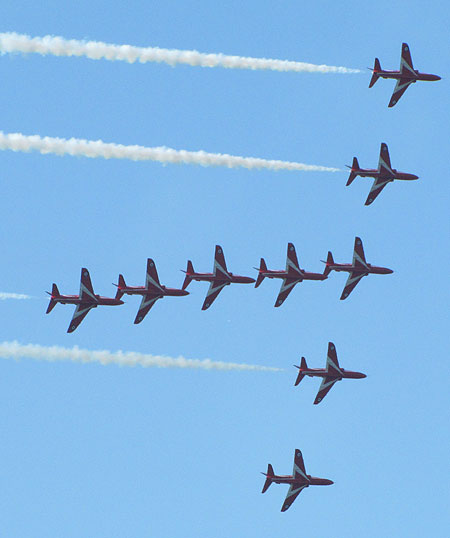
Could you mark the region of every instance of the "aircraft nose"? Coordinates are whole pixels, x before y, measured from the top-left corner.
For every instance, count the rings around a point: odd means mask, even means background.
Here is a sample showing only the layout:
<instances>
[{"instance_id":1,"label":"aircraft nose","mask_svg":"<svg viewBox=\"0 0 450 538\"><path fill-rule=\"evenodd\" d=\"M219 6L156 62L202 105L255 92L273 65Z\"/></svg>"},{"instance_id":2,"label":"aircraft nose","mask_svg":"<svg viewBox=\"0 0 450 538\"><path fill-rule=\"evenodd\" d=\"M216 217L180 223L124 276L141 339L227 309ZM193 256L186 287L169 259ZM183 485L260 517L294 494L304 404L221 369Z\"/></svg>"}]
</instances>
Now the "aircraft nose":
<instances>
[{"instance_id":1,"label":"aircraft nose","mask_svg":"<svg viewBox=\"0 0 450 538\"><path fill-rule=\"evenodd\" d=\"M122 305L120 304L124 304L124 301L119 299L117 303L117 304Z\"/></svg>"},{"instance_id":2,"label":"aircraft nose","mask_svg":"<svg viewBox=\"0 0 450 538\"><path fill-rule=\"evenodd\" d=\"M184 296L189 295L189 292L186 290L182 290L182 291L181 295Z\"/></svg>"}]
</instances>

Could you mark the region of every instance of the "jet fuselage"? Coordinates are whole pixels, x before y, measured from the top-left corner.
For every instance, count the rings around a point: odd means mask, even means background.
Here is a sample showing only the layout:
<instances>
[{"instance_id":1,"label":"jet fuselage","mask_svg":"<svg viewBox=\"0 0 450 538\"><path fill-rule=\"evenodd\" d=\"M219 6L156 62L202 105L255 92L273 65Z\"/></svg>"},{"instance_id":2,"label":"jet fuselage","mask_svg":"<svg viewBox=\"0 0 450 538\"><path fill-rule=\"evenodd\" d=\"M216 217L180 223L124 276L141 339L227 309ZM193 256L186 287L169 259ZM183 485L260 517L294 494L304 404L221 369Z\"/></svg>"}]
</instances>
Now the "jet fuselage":
<instances>
[{"instance_id":1,"label":"jet fuselage","mask_svg":"<svg viewBox=\"0 0 450 538\"><path fill-rule=\"evenodd\" d=\"M227 284L236 283L254 283L255 279L248 277L236 275L232 273L228 273L228 278L223 273L216 273L218 274L210 273L186 273L191 280L213 282L222 282Z\"/></svg>"},{"instance_id":2,"label":"jet fuselage","mask_svg":"<svg viewBox=\"0 0 450 538\"><path fill-rule=\"evenodd\" d=\"M393 270L383 267L375 266L367 263L366 267L360 266L355 266L351 264L331 264L327 266L331 271L355 273L368 274L389 274L393 273Z\"/></svg>"},{"instance_id":3,"label":"jet fuselage","mask_svg":"<svg viewBox=\"0 0 450 538\"><path fill-rule=\"evenodd\" d=\"M307 481L303 478L299 479L295 478L291 475L275 475L270 477L273 482L279 484L293 484L301 486L306 484L306 487L313 485L331 485L335 483L328 479L314 477L310 475L306 475L308 479ZM270 476L265 473L261 473L268 477Z\"/></svg>"},{"instance_id":4,"label":"jet fuselage","mask_svg":"<svg viewBox=\"0 0 450 538\"><path fill-rule=\"evenodd\" d=\"M80 295L65 295L53 296L52 294L51 299L54 301L63 304L81 304L92 305L95 307L101 305L112 306L119 305L123 304L123 301L119 299L111 298L95 295L95 299L88 300L80 299Z\"/></svg>"},{"instance_id":5,"label":"jet fuselage","mask_svg":"<svg viewBox=\"0 0 450 538\"><path fill-rule=\"evenodd\" d=\"M181 289L169 288L165 286L161 285L161 291L146 288L145 286L139 286L133 287L129 286L123 287L118 287L121 293L129 295L154 296L162 297L167 296L184 296L189 294L189 292Z\"/></svg>"},{"instance_id":6,"label":"jet fuselage","mask_svg":"<svg viewBox=\"0 0 450 538\"><path fill-rule=\"evenodd\" d=\"M379 178L383 178L395 180L417 180L418 176L413 174L401 172L396 170L397 169L392 169L393 174L388 173L375 169L352 169L351 170L353 174L363 177Z\"/></svg>"},{"instance_id":7,"label":"jet fuselage","mask_svg":"<svg viewBox=\"0 0 450 538\"><path fill-rule=\"evenodd\" d=\"M302 275L294 275L290 272L286 271L267 270L265 271L259 271L259 274L265 278L274 278L285 279L289 281L310 280L324 280L328 277L322 273L318 273L306 272L302 270Z\"/></svg>"},{"instance_id":8,"label":"jet fuselage","mask_svg":"<svg viewBox=\"0 0 450 538\"><path fill-rule=\"evenodd\" d=\"M441 80L441 77L437 75L425 73L422 73L414 69L415 75L409 71L403 72L396 70L373 70L377 75L385 79L397 79L409 80L414 83L417 81L436 81Z\"/></svg>"},{"instance_id":9,"label":"jet fuselage","mask_svg":"<svg viewBox=\"0 0 450 538\"><path fill-rule=\"evenodd\" d=\"M303 369L299 368L299 371L304 375L311 377L319 377L323 378L327 377L331 377L330 371L328 371L325 369L313 369L309 368L307 369ZM367 377L366 374L360 373L361 372L348 371L342 368L340 368L342 375L336 376L340 379L350 378L353 379L358 379Z\"/></svg>"}]
</instances>

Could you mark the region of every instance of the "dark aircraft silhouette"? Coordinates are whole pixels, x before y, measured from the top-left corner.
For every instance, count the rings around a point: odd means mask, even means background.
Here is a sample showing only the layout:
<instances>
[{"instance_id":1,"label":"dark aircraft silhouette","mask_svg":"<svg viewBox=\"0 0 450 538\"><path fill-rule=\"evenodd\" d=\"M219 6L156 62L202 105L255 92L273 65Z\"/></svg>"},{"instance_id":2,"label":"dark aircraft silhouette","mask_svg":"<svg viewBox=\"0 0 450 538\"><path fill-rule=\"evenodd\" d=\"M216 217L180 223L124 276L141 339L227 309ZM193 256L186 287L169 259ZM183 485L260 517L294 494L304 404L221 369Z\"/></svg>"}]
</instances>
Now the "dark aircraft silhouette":
<instances>
[{"instance_id":1,"label":"dark aircraft silhouette","mask_svg":"<svg viewBox=\"0 0 450 538\"><path fill-rule=\"evenodd\" d=\"M120 305L124 302L118 298L110 298L99 296L94 293L90 277L89 272L86 268L82 268L81 275L80 291L79 295L61 295L56 284L53 283L51 293L47 292L51 297L46 313L50 313L57 303L68 304L75 304L76 308L74 314L67 331L69 333L74 332L91 309L100 305L111 306Z\"/></svg>"},{"instance_id":2,"label":"dark aircraft silhouette","mask_svg":"<svg viewBox=\"0 0 450 538\"><path fill-rule=\"evenodd\" d=\"M319 404L336 382L348 378L353 379L366 378L365 374L359 372L347 371L340 367L337 356L335 347L333 343L329 342L325 369L312 369L307 367L306 359L302 357L300 366L294 366L300 370L294 385L297 386L305 376L316 377L322 377L323 379L320 387L314 402L314 404Z\"/></svg>"},{"instance_id":3,"label":"dark aircraft silhouette","mask_svg":"<svg viewBox=\"0 0 450 538\"><path fill-rule=\"evenodd\" d=\"M307 272L300 268L299 265L294 245L288 242L286 268L284 271L280 270L268 270L264 259L262 257L260 263L260 268L254 268L259 271L255 286L256 289L265 278L276 278L283 279L282 285L274 306L277 307L281 306L296 284L305 280L326 280L330 269L325 267L324 273L313 273Z\"/></svg>"},{"instance_id":4,"label":"dark aircraft silhouette","mask_svg":"<svg viewBox=\"0 0 450 538\"><path fill-rule=\"evenodd\" d=\"M382 69L378 58L375 59L374 68L372 70L373 74L369 84L369 89L375 84L379 77L387 79L389 78L398 80L397 81L395 88L388 107L393 107L399 100L410 84L420 81L436 81L442 79L439 76L425 73L421 73L417 70L414 70L409 47L406 43L402 43L402 47L400 67L399 71L385 70Z\"/></svg>"},{"instance_id":5,"label":"dark aircraft silhouette","mask_svg":"<svg viewBox=\"0 0 450 538\"><path fill-rule=\"evenodd\" d=\"M397 171L391 167L390 157L387 145L385 143L381 143L380 153L378 167L377 169L364 169L360 168L356 157L353 158L353 162L351 167L346 165L351 171L346 186L349 186L357 176L366 177L371 177L375 179L365 203L365 205L370 205L381 192L387 184L396 180L414 180L418 179L418 176L411 174Z\"/></svg>"},{"instance_id":6,"label":"dark aircraft silhouette","mask_svg":"<svg viewBox=\"0 0 450 538\"><path fill-rule=\"evenodd\" d=\"M352 264L337 264L335 263L331 252L328 252L327 261L325 263L329 271L346 272L350 273L341 296L340 299L342 300L346 299L361 279L369 274L389 274L393 273L393 270L383 267L374 266L366 262L362 242L359 237L355 237L354 251Z\"/></svg>"},{"instance_id":7,"label":"dark aircraft silhouette","mask_svg":"<svg viewBox=\"0 0 450 538\"><path fill-rule=\"evenodd\" d=\"M233 283L254 283L255 279L248 277L235 275L227 270L224 255L221 246L216 245L215 250L214 266L213 273L195 273L192 262L189 260L187 264L187 270L183 271L186 275L182 288L184 291L192 280L210 282L210 286L203 304L202 310L208 309L224 287Z\"/></svg>"},{"instance_id":8,"label":"dark aircraft silhouette","mask_svg":"<svg viewBox=\"0 0 450 538\"><path fill-rule=\"evenodd\" d=\"M126 285L123 275L119 274L118 284L114 284L117 288L116 299L120 299L124 294L131 295L142 295L142 300L138 312L134 321L135 324L139 324L142 321L156 301L167 296L185 296L190 293L182 289L178 289L168 288L160 284L155 263L152 259L147 259L146 281L144 286L131 287Z\"/></svg>"},{"instance_id":9,"label":"dark aircraft silhouette","mask_svg":"<svg viewBox=\"0 0 450 538\"><path fill-rule=\"evenodd\" d=\"M286 511L291 505L303 489L312 485L329 485L334 484L332 480L314 477L306 474L305 468L301 451L296 448L294 458L293 475L275 475L271 464L268 464L267 473L262 473L266 478L262 491L263 494L272 483L283 484L289 484L290 486L285 500L281 509L282 512Z\"/></svg>"}]
</instances>

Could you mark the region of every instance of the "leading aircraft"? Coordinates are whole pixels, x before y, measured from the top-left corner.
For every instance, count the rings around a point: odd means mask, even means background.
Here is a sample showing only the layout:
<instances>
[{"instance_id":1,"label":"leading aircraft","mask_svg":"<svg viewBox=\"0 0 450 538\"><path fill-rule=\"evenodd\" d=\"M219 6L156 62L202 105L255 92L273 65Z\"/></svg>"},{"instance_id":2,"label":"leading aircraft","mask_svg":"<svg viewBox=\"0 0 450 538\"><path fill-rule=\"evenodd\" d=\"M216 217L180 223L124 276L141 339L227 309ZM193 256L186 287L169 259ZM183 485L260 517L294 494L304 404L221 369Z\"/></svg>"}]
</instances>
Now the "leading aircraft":
<instances>
[{"instance_id":1,"label":"leading aircraft","mask_svg":"<svg viewBox=\"0 0 450 538\"><path fill-rule=\"evenodd\" d=\"M233 283L254 283L255 279L248 277L236 275L228 271L226 265L222 247L216 244L213 273L195 273L192 262L189 260L187 264L187 270L183 271L186 275L182 288L184 291L192 280L210 282L210 286L203 304L202 310L208 309L224 287Z\"/></svg>"},{"instance_id":2,"label":"leading aircraft","mask_svg":"<svg viewBox=\"0 0 450 538\"><path fill-rule=\"evenodd\" d=\"M283 484L289 484L290 486L285 500L281 509L282 512L286 511L291 505L303 489L312 485L330 485L334 482L328 479L319 478L306 474L303 458L300 450L296 448L294 458L293 475L275 475L271 464L268 464L267 473L262 473L266 478L262 491L263 494L272 483Z\"/></svg>"},{"instance_id":3,"label":"leading aircraft","mask_svg":"<svg viewBox=\"0 0 450 538\"><path fill-rule=\"evenodd\" d=\"M160 284L155 262L151 259L147 259L147 266L145 286L128 287L122 274L119 275L118 284L114 284L117 288L116 299L120 299L124 294L133 295L142 295L142 301L133 324L138 324L142 321L156 301L167 296L185 296L190 293L183 289L168 288Z\"/></svg>"},{"instance_id":4,"label":"leading aircraft","mask_svg":"<svg viewBox=\"0 0 450 538\"><path fill-rule=\"evenodd\" d=\"M56 284L52 284L52 292L47 292L50 296L50 302L47 309L46 314L50 313L57 303L68 304L75 304L76 308L67 331L69 333L74 332L91 309L100 306L114 306L123 304L123 301L118 298L110 298L97 295L94 292L90 277L89 272L86 268L81 268L81 278L79 295L61 295Z\"/></svg>"},{"instance_id":5,"label":"leading aircraft","mask_svg":"<svg viewBox=\"0 0 450 538\"><path fill-rule=\"evenodd\" d=\"M405 42L402 46L400 68L398 71L392 70L383 70L378 58L375 59L374 68L372 70L373 74L369 84L369 89L375 84L379 77L387 79L396 79L397 81L393 94L389 103L388 107L393 107L399 100L410 84L420 81L436 81L441 80L440 76L432 74L422 73L414 69L409 47Z\"/></svg>"},{"instance_id":6,"label":"leading aircraft","mask_svg":"<svg viewBox=\"0 0 450 538\"><path fill-rule=\"evenodd\" d=\"M330 271L326 266L323 273L315 273L307 272L300 268L297 257L294 245L292 243L288 243L287 251L286 268L284 271L280 270L268 270L264 258L261 258L259 269L255 268L259 271L255 286L256 289L265 278L276 278L283 279L280 291L274 305L276 307L281 306L296 284L305 280L326 280Z\"/></svg>"},{"instance_id":7,"label":"leading aircraft","mask_svg":"<svg viewBox=\"0 0 450 538\"><path fill-rule=\"evenodd\" d=\"M334 343L329 342L325 369L312 369L307 367L306 359L302 357L300 366L294 366L300 370L294 385L297 386L305 376L316 377L322 377L323 379L320 387L314 402L314 404L319 404L336 382L346 378L355 379L366 378L365 374L358 372L345 370L339 366L336 350Z\"/></svg>"},{"instance_id":8,"label":"leading aircraft","mask_svg":"<svg viewBox=\"0 0 450 538\"><path fill-rule=\"evenodd\" d=\"M366 262L362 241L359 237L355 237L353 257L352 264L337 264L335 263L331 252L328 252L328 256L326 262L324 262L329 271L346 272L350 273L340 298L342 300L346 299L361 279L369 274L389 274L393 273L393 270L383 267L374 266Z\"/></svg>"},{"instance_id":9,"label":"leading aircraft","mask_svg":"<svg viewBox=\"0 0 450 538\"><path fill-rule=\"evenodd\" d=\"M395 180L414 180L418 179L418 176L413 174L401 172L392 168L387 143L381 143L379 161L377 169L366 169L360 168L358 161L356 157L353 158L353 162L351 167L346 165L351 171L346 186L349 186L357 176L366 177L371 177L375 179L365 203L366 206L371 204L377 197L388 183L392 182Z\"/></svg>"}]
</instances>

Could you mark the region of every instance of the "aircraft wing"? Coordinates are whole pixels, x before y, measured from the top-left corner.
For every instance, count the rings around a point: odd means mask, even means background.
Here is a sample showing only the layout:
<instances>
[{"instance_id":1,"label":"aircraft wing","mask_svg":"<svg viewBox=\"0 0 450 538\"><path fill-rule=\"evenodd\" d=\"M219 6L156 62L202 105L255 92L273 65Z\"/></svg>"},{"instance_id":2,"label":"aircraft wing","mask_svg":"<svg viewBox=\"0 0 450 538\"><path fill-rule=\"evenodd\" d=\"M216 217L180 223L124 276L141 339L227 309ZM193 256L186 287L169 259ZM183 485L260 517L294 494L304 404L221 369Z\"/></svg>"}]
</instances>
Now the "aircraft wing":
<instances>
[{"instance_id":1,"label":"aircraft wing","mask_svg":"<svg viewBox=\"0 0 450 538\"><path fill-rule=\"evenodd\" d=\"M302 279L295 280L291 280L283 279L282 285L274 306L277 307L281 306L288 296L296 284L302 281Z\"/></svg>"},{"instance_id":2,"label":"aircraft wing","mask_svg":"<svg viewBox=\"0 0 450 538\"><path fill-rule=\"evenodd\" d=\"M146 281L145 285L147 289L158 291L163 291L160 284L159 279L154 260L148 258L147 262Z\"/></svg>"},{"instance_id":3,"label":"aircraft wing","mask_svg":"<svg viewBox=\"0 0 450 538\"><path fill-rule=\"evenodd\" d=\"M384 143L381 143L379 159L378 168L379 171L387 172L389 174L394 175L391 164L389 152L387 144L383 142Z\"/></svg>"},{"instance_id":4,"label":"aircraft wing","mask_svg":"<svg viewBox=\"0 0 450 538\"><path fill-rule=\"evenodd\" d=\"M293 474L294 478L299 479L303 478L308 481L307 477L304 463L301 451L298 449L295 450L294 459Z\"/></svg>"},{"instance_id":5,"label":"aircraft wing","mask_svg":"<svg viewBox=\"0 0 450 538\"><path fill-rule=\"evenodd\" d=\"M321 385L315 399L314 404L319 404L323 399L332 387L340 378L334 376L332 377L324 377L322 381Z\"/></svg>"},{"instance_id":6,"label":"aircraft wing","mask_svg":"<svg viewBox=\"0 0 450 538\"><path fill-rule=\"evenodd\" d=\"M362 277L367 275L365 273L361 273L351 272L349 276L343 291L341 295L340 300L343 300L347 298L361 279Z\"/></svg>"},{"instance_id":7,"label":"aircraft wing","mask_svg":"<svg viewBox=\"0 0 450 538\"><path fill-rule=\"evenodd\" d=\"M87 302L97 301L93 288L89 272L86 268L82 268L81 273L80 287L80 291L79 295L81 300Z\"/></svg>"},{"instance_id":8,"label":"aircraft wing","mask_svg":"<svg viewBox=\"0 0 450 538\"><path fill-rule=\"evenodd\" d=\"M143 321L144 318L147 314L156 301L161 298L161 296L149 295L143 295L141 303L135 319L134 324L138 324Z\"/></svg>"},{"instance_id":9,"label":"aircraft wing","mask_svg":"<svg viewBox=\"0 0 450 538\"><path fill-rule=\"evenodd\" d=\"M398 79L389 103L387 107L393 107L399 100L409 86L410 84L414 82L415 81L407 78L401 78L399 79Z\"/></svg>"},{"instance_id":10,"label":"aircraft wing","mask_svg":"<svg viewBox=\"0 0 450 538\"><path fill-rule=\"evenodd\" d=\"M285 500L281 509L282 512L286 511L292 504L295 500L299 494L308 484L304 484L300 485L296 484L291 484L289 489Z\"/></svg>"},{"instance_id":11,"label":"aircraft wing","mask_svg":"<svg viewBox=\"0 0 450 538\"><path fill-rule=\"evenodd\" d=\"M293 243L288 243L287 255L286 264L286 271L289 275L294 276L303 276L303 271L300 269L295 249Z\"/></svg>"},{"instance_id":12,"label":"aircraft wing","mask_svg":"<svg viewBox=\"0 0 450 538\"><path fill-rule=\"evenodd\" d=\"M412 60L409 47L407 43L402 43L402 48L400 66L400 70L401 74L410 75L417 75L414 69Z\"/></svg>"},{"instance_id":13,"label":"aircraft wing","mask_svg":"<svg viewBox=\"0 0 450 538\"><path fill-rule=\"evenodd\" d=\"M362 241L360 237L355 237L353 257L352 264L360 269L367 269L367 263L365 257Z\"/></svg>"},{"instance_id":14,"label":"aircraft wing","mask_svg":"<svg viewBox=\"0 0 450 538\"><path fill-rule=\"evenodd\" d=\"M334 343L330 342L329 341L326 365L327 372L337 376L342 375L342 371L341 371Z\"/></svg>"},{"instance_id":15,"label":"aircraft wing","mask_svg":"<svg viewBox=\"0 0 450 538\"><path fill-rule=\"evenodd\" d=\"M202 307L202 310L205 310L209 308L213 302L217 297L222 289L228 284L228 282L218 281L212 281L211 283Z\"/></svg>"},{"instance_id":16,"label":"aircraft wing","mask_svg":"<svg viewBox=\"0 0 450 538\"><path fill-rule=\"evenodd\" d=\"M96 304L77 304L76 308L71 321L67 332L72 333L80 324L86 316L90 310L96 306Z\"/></svg>"},{"instance_id":17,"label":"aircraft wing","mask_svg":"<svg viewBox=\"0 0 450 538\"><path fill-rule=\"evenodd\" d=\"M378 196L387 184L393 180L388 179L376 178L372 186L368 196L366 200L365 205L367 206L373 203L373 202Z\"/></svg>"},{"instance_id":18,"label":"aircraft wing","mask_svg":"<svg viewBox=\"0 0 450 538\"><path fill-rule=\"evenodd\" d=\"M227 279L229 275L228 272L224 256L222 247L220 245L216 245L215 249L214 268L213 272L215 276L226 277Z\"/></svg>"}]
</instances>

